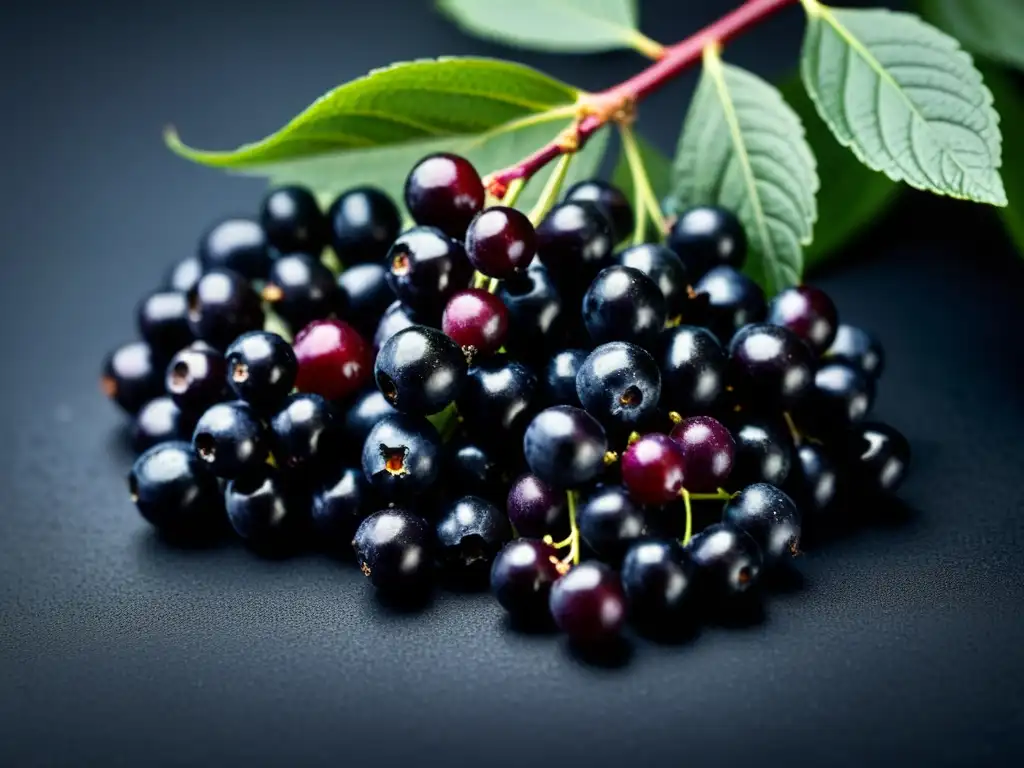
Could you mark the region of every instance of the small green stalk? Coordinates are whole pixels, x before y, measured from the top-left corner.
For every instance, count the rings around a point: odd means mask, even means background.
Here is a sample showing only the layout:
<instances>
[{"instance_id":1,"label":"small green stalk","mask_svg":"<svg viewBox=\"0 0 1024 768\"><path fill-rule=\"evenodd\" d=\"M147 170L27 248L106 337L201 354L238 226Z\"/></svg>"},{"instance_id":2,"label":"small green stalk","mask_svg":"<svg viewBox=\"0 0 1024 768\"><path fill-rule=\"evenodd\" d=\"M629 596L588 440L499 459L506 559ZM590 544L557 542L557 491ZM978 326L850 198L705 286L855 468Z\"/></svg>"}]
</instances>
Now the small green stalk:
<instances>
[{"instance_id":1,"label":"small green stalk","mask_svg":"<svg viewBox=\"0 0 1024 768\"><path fill-rule=\"evenodd\" d=\"M664 238L667 227L640 153L634 132L629 125L621 125L619 129L624 151L632 176L636 225L633 237L633 245L644 243L646 236L646 226L648 219L653 223L660 239Z\"/></svg>"},{"instance_id":2,"label":"small green stalk","mask_svg":"<svg viewBox=\"0 0 1024 768\"><path fill-rule=\"evenodd\" d=\"M528 216L532 224L536 227L547 213L555 204L559 196L567 174L569 166L574 156L573 154L563 154L559 158L546 183L540 197Z\"/></svg>"}]
</instances>

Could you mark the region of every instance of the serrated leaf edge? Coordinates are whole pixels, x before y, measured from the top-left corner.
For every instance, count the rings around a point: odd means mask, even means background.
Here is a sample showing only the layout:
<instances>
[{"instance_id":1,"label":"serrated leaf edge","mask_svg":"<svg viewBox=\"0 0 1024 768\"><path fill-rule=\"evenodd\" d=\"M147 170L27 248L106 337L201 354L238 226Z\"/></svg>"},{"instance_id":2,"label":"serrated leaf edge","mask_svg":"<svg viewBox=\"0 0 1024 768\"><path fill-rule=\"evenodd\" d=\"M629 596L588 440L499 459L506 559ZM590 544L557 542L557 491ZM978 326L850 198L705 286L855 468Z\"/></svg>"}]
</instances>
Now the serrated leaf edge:
<instances>
[{"instance_id":1,"label":"serrated leaf edge","mask_svg":"<svg viewBox=\"0 0 1024 768\"><path fill-rule=\"evenodd\" d=\"M882 172L893 181L905 183L915 189L956 199L989 204L999 207L1007 207L1008 201L999 171L1002 156L997 157L995 166L998 188L991 191L998 193L994 199L984 199L918 183L871 161L853 139L842 136L810 83L811 79L806 57L802 55L800 70L804 86L820 117L830 128L836 140L842 145L850 149L861 163L877 172ZM815 0L801 0L809 18L819 17L826 20L841 37L862 56L872 69L897 90L912 112L926 124L929 123L904 93L902 88L860 42L842 26L828 7ZM954 41L958 50L974 65L974 58L961 47L958 41L913 14L878 8L853 10L910 16L933 29L936 33ZM983 92L985 106L989 107L995 115L994 123L997 128L1000 122L998 111L994 110L994 97L982 79L980 86ZM949 157L966 176L974 176L958 162L953 153L943 147Z\"/></svg>"}]
</instances>

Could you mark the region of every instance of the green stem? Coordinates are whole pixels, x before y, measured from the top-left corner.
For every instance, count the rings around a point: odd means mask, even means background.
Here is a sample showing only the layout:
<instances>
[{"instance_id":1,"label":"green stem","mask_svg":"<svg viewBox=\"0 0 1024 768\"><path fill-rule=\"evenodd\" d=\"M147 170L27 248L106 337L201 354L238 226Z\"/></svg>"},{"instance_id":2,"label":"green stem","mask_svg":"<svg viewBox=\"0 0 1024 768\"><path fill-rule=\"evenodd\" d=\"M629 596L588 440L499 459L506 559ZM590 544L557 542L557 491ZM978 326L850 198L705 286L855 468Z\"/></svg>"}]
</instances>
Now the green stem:
<instances>
[{"instance_id":1,"label":"green stem","mask_svg":"<svg viewBox=\"0 0 1024 768\"><path fill-rule=\"evenodd\" d=\"M635 51L648 58L656 61L664 56L665 52L665 47L637 30L631 30L627 42Z\"/></svg>"},{"instance_id":2,"label":"green stem","mask_svg":"<svg viewBox=\"0 0 1024 768\"><path fill-rule=\"evenodd\" d=\"M496 278L491 278L488 283L487 287L487 291L492 294L496 293L500 284L500 279Z\"/></svg>"},{"instance_id":3,"label":"green stem","mask_svg":"<svg viewBox=\"0 0 1024 768\"><path fill-rule=\"evenodd\" d=\"M666 231L666 224L641 156L634 132L630 126L622 124L619 128L624 150L631 172L634 190L634 203L638 228L634 231L634 244L641 244L645 235L647 217L654 224L660 239L664 238Z\"/></svg>"},{"instance_id":4,"label":"green stem","mask_svg":"<svg viewBox=\"0 0 1024 768\"><path fill-rule=\"evenodd\" d=\"M543 218L556 202L567 174L569 166L574 156L570 154L563 154L559 158L546 183L536 204L530 212L528 217L533 225L537 226Z\"/></svg>"},{"instance_id":5,"label":"green stem","mask_svg":"<svg viewBox=\"0 0 1024 768\"><path fill-rule=\"evenodd\" d=\"M511 182L502 201L503 206L514 207L525 186L525 179L520 178Z\"/></svg>"},{"instance_id":6,"label":"green stem","mask_svg":"<svg viewBox=\"0 0 1024 768\"><path fill-rule=\"evenodd\" d=\"M726 500L730 499L735 495L725 490L720 488L715 493L688 493L688 496L693 500Z\"/></svg>"},{"instance_id":7,"label":"green stem","mask_svg":"<svg viewBox=\"0 0 1024 768\"><path fill-rule=\"evenodd\" d=\"M577 491L567 491L567 501L570 529L571 545L570 552L566 559L571 561L574 566L580 563L580 535L577 523L576 507L577 503Z\"/></svg>"},{"instance_id":8,"label":"green stem","mask_svg":"<svg viewBox=\"0 0 1024 768\"><path fill-rule=\"evenodd\" d=\"M686 519L684 535L682 542L684 546L688 544L692 536L693 522L691 499L690 493L685 488L680 492L684 501Z\"/></svg>"}]
</instances>

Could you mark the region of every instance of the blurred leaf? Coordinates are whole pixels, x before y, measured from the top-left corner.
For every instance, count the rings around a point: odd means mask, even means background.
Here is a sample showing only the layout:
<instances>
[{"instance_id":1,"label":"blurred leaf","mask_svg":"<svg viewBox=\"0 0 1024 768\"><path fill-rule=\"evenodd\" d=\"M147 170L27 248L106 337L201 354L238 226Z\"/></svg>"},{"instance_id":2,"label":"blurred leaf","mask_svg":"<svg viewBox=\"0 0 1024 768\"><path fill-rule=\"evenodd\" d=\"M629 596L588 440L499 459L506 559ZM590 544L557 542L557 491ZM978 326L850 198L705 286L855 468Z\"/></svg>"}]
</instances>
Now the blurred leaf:
<instances>
[{"instance_id":1,"label":"blurred leaf","mask_svg":"<svg viewBox=\"0 0 1024 768\"><path fill-rule=\"evenodd\" d=\"M932 23L958 38L968 50L1004 64L1024 69L1024 0L920 0L922 14Z\"/></svg>"},{"instance_id":2,"label":"blurred leaf","mask_svg":"<svg viewBox=\"0 0 1024 768\"><path fill-rule=\"evenodd\" d=\"M1006 205L1006 195L998 169L1001 164L1001 139L997 116L979 72L957 41L911 14L879 10L832 9L813 0L806 0L808 20L801 65L803 80L818 111L838 139L866 165L922 190L1000 206Z\"/></svg>"},{"instance_id":3,"label":"blurred leaf","mask_svg":"<svg viewBox=\"0 0 1024 768\"><path fill-rule=\"evenodd\" d=\"M994 95L996 107L1000 115L1005 139L1003 176L1006 186L1010 205L1000 210L1002 218L1020 253L1024 256L1024 95L1009 74L992 66L984 66L983 71L986 83Z\"/></svg>"},{"instance_id":4,"label":"blurred leaf","mask_svg":"<svg viewBox=\"0 0 1024 768\"><path fill-rule=\"evenodd\" d=\"M594 52L633 47L638 39L636 0L438 0L438 7L466 32L482 38L522 48L556 52Z\"/></svg>"}]
</instances>

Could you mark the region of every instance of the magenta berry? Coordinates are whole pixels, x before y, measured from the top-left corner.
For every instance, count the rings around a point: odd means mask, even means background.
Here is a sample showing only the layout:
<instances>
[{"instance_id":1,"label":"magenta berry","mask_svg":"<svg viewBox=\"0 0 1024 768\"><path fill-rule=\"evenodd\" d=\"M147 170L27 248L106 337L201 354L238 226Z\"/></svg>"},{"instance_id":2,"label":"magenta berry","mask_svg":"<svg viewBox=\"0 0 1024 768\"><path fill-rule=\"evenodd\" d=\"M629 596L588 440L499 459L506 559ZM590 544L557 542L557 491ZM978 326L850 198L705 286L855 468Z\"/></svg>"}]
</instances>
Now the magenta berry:
<instances>
[{"instance_id":1,"label":"magenta berry","mask_svg":"<svg viewBox=\"0 0 1024 768\"><path fill-rule=\"evenodd\" d=\"M769 307L767 322L787 328L809 345L816 355L820 355L828 349L835 338L838 327L838 312L832 300L822 290L809 286L796 286L784 290L773 299Z\"/></svg>"},{"instance_id":2,"label":"magenta berry","mask_svg":"<svg viewBox=\"0 0 1024 768\"><path fill-rule=\"evenodd\" d=\"M481 289L468 289L455 294L449 301L442 316L442 331L465 350L485 355L497 352L503 344L508 328L508 310L497 296Z\"/></svg>"},{"instance_id":3,"label":"magenta berry","mask_svg":"<svg viewBox=\"0 0 1024 768\"><path fill-rule=\"evenodd\" d=\"M506 279L526 269L536 254L537 247L535 230L527 216L513 208L495 206L482 211L471 222L466 233L466 248L468 257L476 270L489 277Z\"/></svg>"},{"instance_id":4,"label":"magenta berry","mask_svg":"<svg viewBox=\"0 0 1024 768\"><path fill-rule=\"evenodd\" d=\"M294 349L298 364L296 387L300 392L312 392L330 400L341 399L357 391L369 380L372 369L372 360L369 346L355 329L342 321L332 320L314 321L300 332L294 341Z\"/></svg>"},{"instance_id":5,"label":"magenta berry","mask_svg":"<svg viewBox=\"0 0 1024 768\"><path fill-rule=\"evenodd\" d=\"M684 487L685 459L681 447L667 435L652 433L642 437L629 446L621 460L622 479L632 498L637 502L643 504L662 505L678 497Z\"/></svg>"},{"instance_id":6,"label":"magenta berry","mask_svg":"<svg viewBox=\"0 0 1024 768\"><path fill-rule=\"evenodd\" d=\"M418 224L436 227L452 238L463 238L470 222L484 206L485 190L479 174L470 162L464 158L450 153L438 153L424 158L413 169L406 181L404 193L407 208Z\"/></svg>"},{"instance_id":7,"label":"magenta berry","mask_svg":"<svg viewBox=\"0 0 1024 768\"><path fill-rule=\"evenodd\" d=\"M708 416L697 416L684 420L675 426L669 436L681 447L685 461L687 490L694 492L712 492L723 486L731 471L735 456L735 441L728 429L715 419Z\"/></svg>"}]
</instances>

